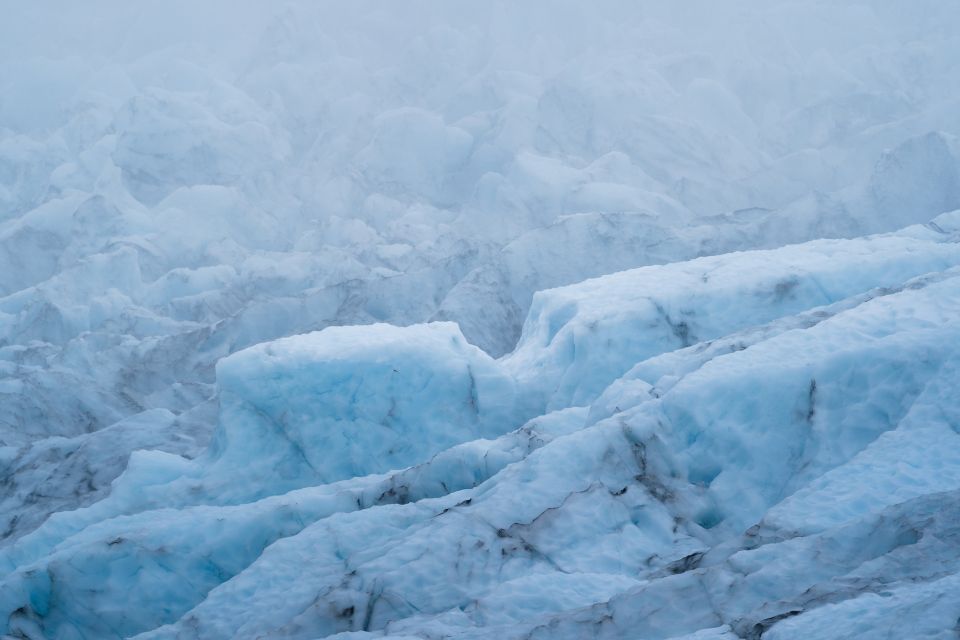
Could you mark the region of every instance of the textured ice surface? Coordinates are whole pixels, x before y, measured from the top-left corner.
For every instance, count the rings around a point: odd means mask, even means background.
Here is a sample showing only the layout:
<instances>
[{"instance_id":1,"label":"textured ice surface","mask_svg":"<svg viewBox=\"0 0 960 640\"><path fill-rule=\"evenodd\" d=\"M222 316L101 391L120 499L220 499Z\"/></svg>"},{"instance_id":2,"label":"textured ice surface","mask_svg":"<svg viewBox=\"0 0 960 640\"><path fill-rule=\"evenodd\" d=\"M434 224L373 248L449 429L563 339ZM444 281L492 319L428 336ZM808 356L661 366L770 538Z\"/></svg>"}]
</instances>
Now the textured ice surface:
<instances>
[{"instance_id":1,"label":"textured ice surface","mask_svg":"<svg viewBox=\"0 0 960 640\"><path fill-rule=\"evenodd\" d=\"M27 3L0 0L0 493L0 634L16 638L525 638L797 638L954 637L960 613L956 581L960 432L960 154L959 8L944 0L913 2L596 2L344 4L301 2Z\"/></svg>"},{"instance_id":2,"label":"textured ice surface","mask_svg":"<svg viewBox=\"0 0 960 640\"><path fill-rule=\"evenodd\" d=\"M585 404L634 364L648 357L726 335L734 331L817 306L826 305L872 288L893 287L911 277L960 265L960 246L952 234L912 227L899 234L852 240L826 240L770 251L731 254L627 271L567 287L536 293L518 348L505 359L505 365L534 388L541 389L551 407Z\"/></svg>"},{"instance_id":3,"label":"textured ice surface","mask_svg":"<svg viewBox=\"0 0 960 640\"><path fill-rule=\"evenodd\" d=\"M752 297L772 291L787 269L812 274L824 264L856 262L814 295L760 296L758 302L736 305L740 317L730 325L716 312L717 338L688 345L659 341L622 375L597 367L579 369L606 388L587 406L556 411L522 424L542 395L542 388L517 375L517 354L494 360L471 347L450 324L333 328L248 349L221 362L221 422L210 450L194 460L138 452L107 498L82 510L60 513L0 553L9 575L0 585L0 602L11 632L151 638L318 637L349 631L417 637L623 637L749 637L817 627L833 608L850 607L891 625L890 614L869 599L895 593L897 607L930 609L927 625L934 631L959 610L936 599L949 592L956 545L957 439L956 383L960 368L960 279L956 214L927 225L855 241L809 243L772 251L735 253L716 259ZM610 347L639 331L664 332L643 311L671 277L697 302L700 260L662 267L654 279L646 268L589 281L595 308L621 308L623 319L593 328L594 344ZM407 437L405 450L392 449L392 438L376 438L359 466L352 444L384 428ZM532 310L521 344L544 360L556 359L549 342L536 349L540 312ZM598 351L585 348L565 351L574 370ZM545 293L557 301L574 299L582 284Z\"/></svg>"}]
</instances>

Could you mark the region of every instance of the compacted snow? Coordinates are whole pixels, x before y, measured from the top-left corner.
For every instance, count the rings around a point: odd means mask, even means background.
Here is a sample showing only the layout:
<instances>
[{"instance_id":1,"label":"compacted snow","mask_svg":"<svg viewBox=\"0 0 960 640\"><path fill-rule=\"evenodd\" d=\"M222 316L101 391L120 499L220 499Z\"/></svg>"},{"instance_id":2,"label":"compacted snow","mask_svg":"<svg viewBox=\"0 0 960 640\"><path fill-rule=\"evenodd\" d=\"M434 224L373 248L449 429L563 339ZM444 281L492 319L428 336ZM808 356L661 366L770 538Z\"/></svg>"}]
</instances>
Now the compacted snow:
<instances>
[{"instance_id":1,"label":"compacted snow","mask_svg":"<svg viewBox=\"0 0 960 640\"><path fill-rule=\"evenodd\" d=\"M0 465L0 637L25 639L192 638L798 639L955 637L960 627L960 77L960 7L950 2L715 2L352 3L303 2L27 3L0 0Z\"/></svg>"}]
</instances>

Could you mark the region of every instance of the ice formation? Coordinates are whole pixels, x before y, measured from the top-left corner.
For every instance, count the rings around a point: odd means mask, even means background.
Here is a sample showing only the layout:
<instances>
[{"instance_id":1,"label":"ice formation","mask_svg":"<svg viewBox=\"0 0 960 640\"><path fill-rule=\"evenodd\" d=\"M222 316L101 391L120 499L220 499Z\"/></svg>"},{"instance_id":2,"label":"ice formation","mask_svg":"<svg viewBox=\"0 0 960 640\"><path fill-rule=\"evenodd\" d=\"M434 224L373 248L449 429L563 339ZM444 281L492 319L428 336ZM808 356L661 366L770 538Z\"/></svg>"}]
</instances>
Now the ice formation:
<instances>
[{"instance_id":1,"label":"ice formation","mask_svg":"<svg viewBox=\"0 0 960 640\"><path fill-rule=\"evenodd\" d=\"M18 3L0 4L0 235L0 637L24 640L94 638L507 639L630 638L705 640L955 637L960 623L960 165L959 9L948 2L651 2L446 4L425 0L400 4L266 3Z\"/></svg>"}]
</instances>

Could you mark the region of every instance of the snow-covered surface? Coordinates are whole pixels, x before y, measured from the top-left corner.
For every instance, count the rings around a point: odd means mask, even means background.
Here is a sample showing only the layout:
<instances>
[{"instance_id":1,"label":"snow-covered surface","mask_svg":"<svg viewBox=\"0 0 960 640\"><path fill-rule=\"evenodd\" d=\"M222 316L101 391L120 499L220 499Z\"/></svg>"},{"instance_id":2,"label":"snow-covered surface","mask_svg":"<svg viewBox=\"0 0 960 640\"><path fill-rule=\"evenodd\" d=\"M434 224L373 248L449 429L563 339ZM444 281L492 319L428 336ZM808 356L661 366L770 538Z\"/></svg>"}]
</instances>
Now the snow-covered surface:
<instances>
[{"instance_id":1,"label":"snow-covered surface","mask_svg":"<svg viewBox=\"0 0 960 640\"><path fill-rule=\"evenodd\" d=\"M831 1L456 3L164 2L24 3L0 0L0 462L0 636L30 640L92 638L498 638L794 639L956 637L960 615L960 335L960 7L944 0L898 3Z\"/></svg>"}]
</instances>

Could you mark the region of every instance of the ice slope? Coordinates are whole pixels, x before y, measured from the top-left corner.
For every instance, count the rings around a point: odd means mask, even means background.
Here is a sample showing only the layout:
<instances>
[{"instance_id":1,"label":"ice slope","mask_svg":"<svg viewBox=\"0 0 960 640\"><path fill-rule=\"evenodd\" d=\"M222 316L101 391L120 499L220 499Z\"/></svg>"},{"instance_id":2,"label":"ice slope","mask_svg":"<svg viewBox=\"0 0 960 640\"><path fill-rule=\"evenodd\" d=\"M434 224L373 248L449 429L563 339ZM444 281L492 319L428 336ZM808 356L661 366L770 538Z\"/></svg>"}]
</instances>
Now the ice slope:
<instances>
[{"instance_id":1,"label":"ice slope","mask_svg":"<svg viewBox=\"0 0 960 640\"><path fill-rule=\"evenodd\" d=\"M792 246L634 270L539 294L517 352L495 361L467 344L451 324L333 328L244 350L218 367L223 402L214 445L196 460L139 452L105 499L87 508L57 515L0 552L9 576L0 583L0 615L13 637L273 638L368 637L646 638L873 637L878 629L911 628L926 637L953 632L960 604L950 596L956 571L960 347L960 213L892 234ZM713 323L681 340L669 323L650 321L650 300L674 298ZM405 436L403 453L378 437L359 467L351 442L386 426ZM559 383L571 371L598 378L596 391L580 402ZM557 310L552 334L581 332L576 350L543 339L549 310ZM520 363L549 363L539 375L519 376ZM545 388L557 410L527 421L527 413L545 410ZM640 335L646 350L629 351L622 340ZM702 274L711 274L722 297L703 287ZM837 625L829 620L848 611L857 616ZM797 284L775 296L787 275ZM587 294L592 304L570 307Z\"/></svg>"},{"instance_id":2,"label":"ice slope","mask_svg":"<svg viewBox=\"0 0 960 640\"><path fill-rule=\"evenodd\" d=\"M826 305L874 287L892 287L918 274L943 270L957 264L956 237L932 229L910 228L899 234L846 241L826 240L769 251L708 257L677 264L638 269L535 294L518 348L503 360L505 366L545 396L548 408L587 404L633 364L647 357L726 335L749 324L758 324L816 306Z\"/></svg>"}]
</instances>

